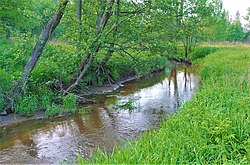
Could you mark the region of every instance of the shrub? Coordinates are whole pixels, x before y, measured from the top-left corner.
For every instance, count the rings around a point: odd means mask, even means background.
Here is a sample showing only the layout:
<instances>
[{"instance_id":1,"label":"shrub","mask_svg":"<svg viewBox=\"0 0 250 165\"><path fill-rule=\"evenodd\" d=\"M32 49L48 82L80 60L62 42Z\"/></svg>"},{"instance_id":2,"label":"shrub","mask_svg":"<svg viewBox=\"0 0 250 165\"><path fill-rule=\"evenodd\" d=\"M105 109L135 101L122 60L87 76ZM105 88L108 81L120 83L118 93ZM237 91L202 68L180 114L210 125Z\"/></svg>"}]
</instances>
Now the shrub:
<instances>
[{"instance_id":1,"label":"shrub","mask_svg":"<svg viewBox=\"0 0 250 165\"><path fill-rule=\"evenodd\" d=\"M81 58L82 57L76 56L79 55L75 53L75 47L65 44L60 45L58 44L48 44L43 52L43 56L40 57L39 62L34 70L32 75L31 77L32 81L36 83L37 84L42 84L47 83L45 84L49 85L57 82L60 77L62 81L66 82L70 79L72 74L75 70Z\"/></svg>"},{"instance_id":2,"label":"shrub","mask_svg":"<svg viewBox=\"0 0 250 165\"><path fill-rule=\"evenodd\" d=\"M38 96L33 94L29 94L18 98L16 106L15 105L16 112L24 116L30 116L34 115L38 108Z\"/></svg>"},{"instance_id":3,"label":"shrub","mask_svg":"<svg viewBox=\"0 0 250 165\"><path fill-rule=\"evenodd\" d=\"M1 113L4 107L4 99L2 95L0 93L0 111Z\"/></svg>"},{"instance_id":4,"label":"shrub","mask_svg":"<svg viewBox=\"0 0 250 165\"><path fill-rule=\"evenodd\" d=\"M42 95L41 100L41 105L42 109L46 111L46 110L50 109L51 105L51 97L48 95Z\"/></svg>"},{"instance_id":5,"label":"shrub","mask_svg":"<svg viewBox=\"0 0 250 165\"><path fill-rule=\"evenodd\" d=\"M55 116L59 115L61 107L53 103L52 104L47 110L46 108L45 115L48 116Z\"/></svg>"},{"instance_id":6,"label":"shrub","mask_svg":"<svg viewBox=\"0 0 250 165\"><path fill-rule=\"evenodd\" d=\"M51 108L51 103L52 105L53 100L55 100L54 95L55 95L52 90L51 90L45 86L44 85L39 87L38 86L37 91L33 89L31 90L34 91L37 93L38 93L39 98L39 102L42 109L45 111Z\"/></svg>"},{"instance_id":7,"label":"shrub","mask_svg":"<svg viewBox=\"0 0 250 165\"><path fill-rule=\"evenodd\" d=\"M1 69L0 70L0 89L5 91L9 91L11 88L12 83L11 78L11 76L5 71Z\"/></svg>"},{"instance_id":8,"label":"shrub","mask_svg":"<svg viewBox=\"0 0 250 165\"><path fill-rule=\"evenodd\" d=\"M189 54L189 58L192 60L198 59L199 58L203 58L209 54L213 53L219 49L216 47L199 47L197 48L193 51L193 52Z\"/></svg>"},{"instance_id":9,"label":"shrub","mask_svg":"<svg viewBox=\"0 0 250 165\"><path fill-rule=\"evenodd\" d=\"M63 97L63 106L66 110L67 111L75 113L76 111L77 103L76 96L70 93L68 95Z\"/></svg>"}]
</instances>

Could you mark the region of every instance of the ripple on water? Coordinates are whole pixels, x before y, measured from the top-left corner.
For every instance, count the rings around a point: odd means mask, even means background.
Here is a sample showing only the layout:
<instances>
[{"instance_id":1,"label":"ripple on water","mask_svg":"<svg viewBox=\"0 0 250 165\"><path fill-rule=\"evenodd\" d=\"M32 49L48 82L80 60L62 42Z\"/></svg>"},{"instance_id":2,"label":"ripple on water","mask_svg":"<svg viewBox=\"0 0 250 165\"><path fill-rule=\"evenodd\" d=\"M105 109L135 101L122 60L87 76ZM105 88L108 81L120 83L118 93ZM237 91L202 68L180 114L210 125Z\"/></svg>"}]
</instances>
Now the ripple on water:
<instances>
[{"instance_id":1,"label":"ripple on water","mask_svg":"<svg viewBox=\"0 0 250 165\"><path fill-rule=\"evenodd\" d=\"M88 157L89 153L97 147L111 151L116 143L118 144L125 140L134 138L146 130L158 127L163 118L176 112L177 108L183 104L187 100L191 98L195 91L199 82L192 67L176 66L166 73L156 74L140 80L135 80L127 83L121 88L110 94L96 97L98 104L87 105L92 110L90 114L81 116L74 116L57 119L53 119L40 121L35 121L27 124L19 125L8 132L1 138L0 155L0 164L53 164L57 164L61 161L75 162L80 151L84 157Z\"/></svg>"}]
</instances>

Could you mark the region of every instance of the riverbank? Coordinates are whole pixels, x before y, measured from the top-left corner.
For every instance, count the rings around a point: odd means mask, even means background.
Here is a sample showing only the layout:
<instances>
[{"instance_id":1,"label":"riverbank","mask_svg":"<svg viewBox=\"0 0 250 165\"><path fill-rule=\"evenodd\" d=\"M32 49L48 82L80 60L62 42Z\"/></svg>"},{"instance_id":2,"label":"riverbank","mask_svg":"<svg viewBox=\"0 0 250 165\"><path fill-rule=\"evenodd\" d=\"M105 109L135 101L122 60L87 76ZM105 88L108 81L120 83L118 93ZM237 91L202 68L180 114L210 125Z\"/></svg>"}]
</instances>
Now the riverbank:
<instances>
[{"instance_id":1,"label":"riverbank","mask_svg":"<svg viewBox=\"0 0 250 165\"><path fill-rule=\"evenodd\" d=\"M81 93L76 96L78 97L79 95L80 101L79 99L79 104L91 104L95 102L91 100L91 97L95 96L96 95L102 95L110 93L116 90L120 87L122 87L124 83L138 79L139 79L145 76L139 76L133 75L135 76L130 76L119 81L113 84L106 84L99 86L91 86L86 90L82 91ZM30 116L29 117L14 113L3 116L0 115L0 133L2 132L1 129L4 129L4 127L12 126L19 123L31 121L35 120L39 120L43 119L48 118L48 117L43 110L38 110L34 115ZM65 113L63 112L58 115L54 116L53 118L63 117L68 116L73 114L69 112ZM158 73L163 71L163 69L158 69L160 70L154 71L150 74L153 74ZM86 99L86 98L90 98L90 99Z\"/></svg>"},{"instance_id":2,"label":"riverbank","mask_svg":"<svg viewBox=\"0 0 250 165\"><path fill-rule=\"evenodd\" d=\"M131 76L144 76L170 65L165 57L160 54L153 54L149 51L137 53L128 51L129 56L118 53L115 53L103 63L106 56L105 53L100 53L86 73L74 90L66 91L67 87L72 83L70 81L79 64L84 57L80 56L74 45L60 43L56 44L48 43L39 61L34 69L26 86L25 91L21 96L13 100L12 95L13 83L17 81L22 73L25 65L29 58L33 46L31 41L27 39L27 42L20 42L23 46L17 45L20 43L15 41L0 40L0 52L4 52L0 56L1 61L0 66L0 115L6 115L6 112L11 113L15 108L15 112L27 116L31 116L35 114L40 107L50 116L54 116L61 107L62 100L65 100L65 107L66 104L74 106L76 99L72 96L86 90L88 95L90 86L99 86L105 84L118 82ZM115 85L107 85L105 88L113 89L118 87L119 83ZM86 101L83 97L78 97L77 100L82 103ZM97 93L102 93L104 89L100 89ZM67 91L70 95L63 95ZM83 51L81 55L86 54Z\"/></svg>"},{"instance_id":3,"label":"riverbank","mask_svg":"<svg viewBox=\"0 0 250 165\"><path fill-rule=\"evenodd\" d=\"M250 143L249 139L250 129L249 116L248 114L250 106L249 104L250 100L249 96L250 90L249 86L250 80L249 72L250 62L250 47L231 46L223 49L219 48L216 52L209 55L202 59L195 60L195 63L202 65L200 73L202 84L199 90L193 99L185 104L178 113L168 118L168 120L163 122L161 126L158 130L150 131L144 134L137 140L129 143L125 146L116 148L111 154L99 151L91 156L88 163L95 163L116 164L125 163L130 164L185 164L189 163L210 164L249 164L249 149ZM79 164L86 163L84 159L79 159Z\"/></svg>"},{"instance_id":4,"label":"riverbank","mask_svg":"<svg viewBox=\"0 0 250 165\"><path fill-rule=\"evenodd\" d=\"M138 76L132 76L113 84L105 84L101 86L93 86L89 87L89 89L78 95L82 98L85 97L90 97L94 95L105 94L110 93L114 91L120 87L123 86L123 83L137 79L141 78ZM18 123L30 121L35 120L39 120L47 118L47 117L44 111L40 110L39 110L32 116L28 117L17 114L14 113L3 116L0 116L0 130L2 126L3 127L11 126ZM62 117L70 115L70 113L62 113L54 117ZM89 103L87 99L86 98L86 102L83 103Z\"/></svg>"},{"instance_id":5,"label":"riverbank","mask_svg":"<svg viewBox=\"0 0 250 165\"><path fill-rule=\"evenodd\" d=\"M93 97L95 103L81 106L78 108L89 111L86 114L81 113L65 117L57 118L51 118L19 123L4 130L4 134L0 134L0 139L2 143L0 146L0 153L1 157L0 164L55 164L61 163L72 164L77 164L77 157L80 151L86 159L89 155L97 146L109 152L113 150L114 146L123 144L123 142L137 138L145 131L151 129L155 129L159 127L162 120L177 111L179 106L183 103L192 98L199 85L199 78L196 74L196 66L177 65L172 68L166 70L162 72L148 75L148 76L125 83L115 91L107 94L97 95Z\"/></svg>"}]
</instances>

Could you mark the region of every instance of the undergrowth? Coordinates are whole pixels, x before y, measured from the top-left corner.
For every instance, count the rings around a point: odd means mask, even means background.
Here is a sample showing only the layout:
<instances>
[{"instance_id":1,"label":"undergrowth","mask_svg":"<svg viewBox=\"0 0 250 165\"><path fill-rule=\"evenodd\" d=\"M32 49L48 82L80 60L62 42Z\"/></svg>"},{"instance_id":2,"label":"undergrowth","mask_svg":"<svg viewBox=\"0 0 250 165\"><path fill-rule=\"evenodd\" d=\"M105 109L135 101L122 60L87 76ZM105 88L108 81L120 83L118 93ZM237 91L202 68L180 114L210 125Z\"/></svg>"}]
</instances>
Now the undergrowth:
<instances>
[{"instance_id":1,"label":"undergrowth","mask_svg":"<svg viewBox=\"0 0 250 165\"><path fill-rule=\"evenodd\" d=\"M191 164L250 164L250 138L249 140L250 132L249 111L250 107L249 86L250 47L228 47L225 49L221 48L212 54L196 61L197 64L202 66L200 73L202 83L199 90L193 99L187 103L175 114L162 123L159 129L146 132L141 135L138 140L126 143L126 146L116 147L112 153L108 153L99 151L91 155L88 161L83 158L79 157L78 163L81 164L85 163L122 164Z\"/></svg>"},{"instance_id":2,"label":"undergrowth","mask_svg":"<svg viewBox=\"0 0 250 165\"><path fill-rule=\"evenodd\" d=\"M47 115L52 116L61 113L57 110L61 108L64 110L76 113L76 99L69 95L65 97L61 95L62 87L68 85L70 81L85 53L79 54L75 46L67 43L53 42L49 42L46 46L28 82L23 95L14 100L15 112L25 116L32 116L39 108L45 111ZM96 56L85 76L79 83L79 91L87 89L88 86L93 85L102 85L106 83L114 83L130 76L139 75L146 75L158 70L162 69L168 64L165 57L158 54L153 55L146 51L136 55L133 51L127 53L131 55L126 55L115 52L112 55L110 59L105 65L98 69L100 63L106 56L107 51L100 51ZM7 102L2 99L11 96L11 90L14 82L18 80L21 75L25 65L28 60L34 44L35 38L31 38L29 34L22 34L18 37L13 37L7 40L0 40L0 112L6 107ZM61 100L62 106L58 105L58 100Z\"/></svg>"}]
</instances>

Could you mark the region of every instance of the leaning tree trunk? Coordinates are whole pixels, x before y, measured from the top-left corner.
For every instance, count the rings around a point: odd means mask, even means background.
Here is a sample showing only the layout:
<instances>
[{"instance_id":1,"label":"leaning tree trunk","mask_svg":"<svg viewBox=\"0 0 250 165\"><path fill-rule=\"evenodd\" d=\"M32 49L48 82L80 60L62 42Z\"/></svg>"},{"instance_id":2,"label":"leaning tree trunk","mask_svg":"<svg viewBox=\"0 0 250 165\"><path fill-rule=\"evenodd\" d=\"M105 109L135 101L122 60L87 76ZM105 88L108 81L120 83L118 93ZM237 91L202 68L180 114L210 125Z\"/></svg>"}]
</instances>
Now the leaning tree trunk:
<instances>
[{"instance_id":1,"label":"leaning tree trunk","mask_svg":"<svg viewBox=\"0 0 250 165\"><path fill-rule=\"evenodd\" d=\"M85 74L89 68L93 60L93 58L94 54L98 52L102 44L99 40L103 31L106 26L107 22L108 22L111 15L112 9L114 2L114 0L108 0L106 8L103 14L101 14L101 18L97 18L101 20L98 20L97 23L96 35L97 37L96 39L89 48L86 58L81 61L79 66L71 81L74 83L70 85L64 92L65 93L69 92L69 91L74 89L79 83L82 78ZM103 3L102 5L104 5ZM106 35L105 36L106 38Z\"/></svg>"},{"instance_id":2,"label":"leaning tree trunk","mask_svg":"<svg viewBox=\"0 0 250 165\"><path fill-rule=\"evenodd\" d=\"M82 0L78 0L77 14L78 20L79 35L78 39L77 48L78 51L81 55L81 47L82 33Z\"/></svg>"},{"instance_id":3,"label":"leaning tree trunk","mask_svg":"<svg viewBox=\"0 0 250 165\"><path fill-rule=\"evenodd\" d=\"M96 69L97 72L108 62L112 55L114 51L115 43L115 39L117 34L119 21L120 4L120 0L115 0L114 12L116 21L115 21L117 26L115 26L113 33L113 41L114 42L110 43L110 47L105 57L99 64Z\"/></svg>"},{"instance_id":4,"label":"leaning tree trunk","mask_svg":"<svg viewBox=\"0 0 250 165\"><path fill-rule=\"evenodd\" d=\"M32 72L36 65L38 60L41 55L44 48L48 40L55 29L60 22L61 19L64 13L64 11L69 0L64 0L60 1L58 8L53 17L47 24L41 33L37 42L32 52L29 60L26 65L22 74L18 81L14 84L13 89L13 96L15 97L22 93L23 89L24 89L29 78Z\"/></svg>"}]
</instances>

